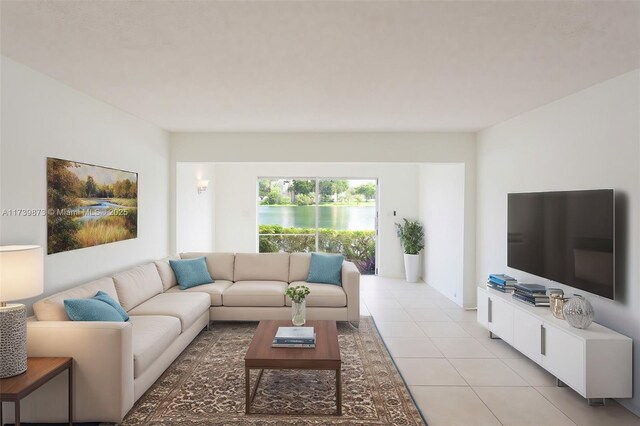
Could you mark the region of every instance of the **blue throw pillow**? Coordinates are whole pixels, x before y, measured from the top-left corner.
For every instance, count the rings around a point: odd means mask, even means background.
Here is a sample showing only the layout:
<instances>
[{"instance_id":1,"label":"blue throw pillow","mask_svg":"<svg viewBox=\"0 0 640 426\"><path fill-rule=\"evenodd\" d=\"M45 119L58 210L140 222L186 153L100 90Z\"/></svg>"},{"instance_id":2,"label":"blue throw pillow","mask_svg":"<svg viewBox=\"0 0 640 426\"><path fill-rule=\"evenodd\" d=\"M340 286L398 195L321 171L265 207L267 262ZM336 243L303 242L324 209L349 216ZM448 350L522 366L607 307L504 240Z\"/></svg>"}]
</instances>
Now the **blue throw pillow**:
<instances>
[{"instance_id":1,"label":"blue throw pillow","mask_svg":"<svg viewBox=\"0 0 640 426\"><path fill-rule=\"evenodd\" d=\"M309 274L306 281L316 283L324 283L328 284L341 285L341 270L344 259L343 255L316 253L312 253Z\"/></svg>"},{"instance_id":2,"label":"blue throw pillow","mask_svg":"<svg viewBox=\"0 0 640 426\"><path fill-rule=\"evenodd\" d=\"M122 307L119 303L106 293L102 291L98 291L98 292L94 297L94 299L102 301L108 304L114 308L122 317L124 321L128 321L129 317L126 311Z\"/></svg>"},{"instance_id":3,"label":"blue throw pillow","mask_svg":"<svg viewBox=\"0 0 640 426\"><path fill-rule=\"evenodd\" d=\"M107 303L101 300L91 298L89 299L68 299L64 300L64 306L68 316L73 321L101 321L124 322L123 318L119 312L113 307Z\"/></svg>"},{"instance_id":4,"label":"blue throw pillow","mask_svg":"<svg viewBox=\"0 0 640 426\"><path fill-rule=\"evenodd\" d=\"M200 285L214 282L209 273L204 256L199 258L178 260L169 260L170 265L176 276L180 289L186 289Z\"/></svg>"}]
</instances>

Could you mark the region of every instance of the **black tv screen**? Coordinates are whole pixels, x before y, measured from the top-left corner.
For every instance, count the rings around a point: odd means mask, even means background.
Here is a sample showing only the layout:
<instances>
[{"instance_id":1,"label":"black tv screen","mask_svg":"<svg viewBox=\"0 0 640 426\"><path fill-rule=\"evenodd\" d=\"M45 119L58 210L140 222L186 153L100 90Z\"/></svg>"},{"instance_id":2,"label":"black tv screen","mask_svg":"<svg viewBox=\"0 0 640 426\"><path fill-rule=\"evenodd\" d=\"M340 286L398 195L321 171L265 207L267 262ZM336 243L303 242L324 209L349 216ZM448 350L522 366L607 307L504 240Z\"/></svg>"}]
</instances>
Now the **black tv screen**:
<instances>
[{"instance_id":1,"label":"black tv screen","mask_svg":"<svg viewBox=\"0 0 640 426\"><path fill-rule=\"evenodd\" d=\"M508 223L507 266L545 278L610 299L614 299L615 267L614 234L614 189L598 190L523 193L508 193Z\"/></svg>"}]
</instances>

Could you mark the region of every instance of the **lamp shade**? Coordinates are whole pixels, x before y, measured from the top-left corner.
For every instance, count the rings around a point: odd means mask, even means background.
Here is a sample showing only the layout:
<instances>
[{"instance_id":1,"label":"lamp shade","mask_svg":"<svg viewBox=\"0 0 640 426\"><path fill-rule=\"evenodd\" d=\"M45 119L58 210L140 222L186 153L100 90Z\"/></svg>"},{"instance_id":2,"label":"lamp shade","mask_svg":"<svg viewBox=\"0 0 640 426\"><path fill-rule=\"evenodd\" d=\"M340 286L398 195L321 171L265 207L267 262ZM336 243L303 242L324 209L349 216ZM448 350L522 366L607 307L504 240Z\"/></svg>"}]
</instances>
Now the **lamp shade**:
<instances>
[{"instance_id":1,"label":"lamp shade","mask_svg":"<svg viewBox=\"0 0 640 426\"><path fill-rule=\"evenodd\" d=\"M0 301L3 302L19 300L39 295L43 292L43 283L44 279L43 268L43 251L42 247L33 245L14 245L12 246L0 246Z\"/></svg>"}]
</instances>

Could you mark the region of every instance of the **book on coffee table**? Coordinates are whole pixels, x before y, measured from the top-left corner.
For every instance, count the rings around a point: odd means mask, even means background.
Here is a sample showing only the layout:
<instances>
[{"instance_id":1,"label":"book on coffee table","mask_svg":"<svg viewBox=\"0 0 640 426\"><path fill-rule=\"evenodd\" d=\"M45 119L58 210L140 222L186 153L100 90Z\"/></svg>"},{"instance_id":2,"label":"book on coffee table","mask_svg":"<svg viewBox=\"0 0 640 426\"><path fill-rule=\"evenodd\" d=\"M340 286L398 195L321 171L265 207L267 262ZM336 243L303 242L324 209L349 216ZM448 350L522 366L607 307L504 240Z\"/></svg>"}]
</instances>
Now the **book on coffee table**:
<instances>
[{"instance_id":1,"label":"book on coffee table","mask_svg":"<svg viewBox=\"0 0 640 426\"><path fill-rule=\"evenodd\" d=\"M273 340L274 343L283 344L315 344L315 335L313 327L279 327Z\"/></svg>"},{"instance_id":2,"label":"book on coffee table","mask_svg":"<svg viewBox=\"0 0 640 426\"><path fill-rule=\"evenodd\" d=\"M313 342L309 343L283 343L279 342L274 338L272 342L272 347L277 348L314 348L316 347L315 336L314 334L314 338Z\"/></svg>"},{"instance_id":3,"label":"book on coffee table","mask_svg":"<svg viewBox=\"0 0 640 426\"><path fill-rule=\"evenodd\" d=\"M313 338L314 334L314 327L279 327L276 333L275 338Z\"/></svg>"}]
</instances>

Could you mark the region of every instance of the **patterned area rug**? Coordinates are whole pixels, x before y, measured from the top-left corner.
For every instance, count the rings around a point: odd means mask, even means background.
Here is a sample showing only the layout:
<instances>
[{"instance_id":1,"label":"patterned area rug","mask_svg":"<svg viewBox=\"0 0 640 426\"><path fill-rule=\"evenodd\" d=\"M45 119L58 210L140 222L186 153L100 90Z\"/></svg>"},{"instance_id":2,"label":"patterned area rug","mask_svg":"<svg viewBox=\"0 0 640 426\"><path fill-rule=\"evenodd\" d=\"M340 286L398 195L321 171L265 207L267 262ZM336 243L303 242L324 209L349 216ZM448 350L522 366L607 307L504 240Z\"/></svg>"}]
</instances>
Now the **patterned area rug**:
<instances>
[{"instance_id":1,"label":"patterned area rug","mask_svg":"<svg viewBox=\"0 0 640 426\"><path fill-rule=\"evenodd\" d=\"M361 317L359 330L344 323L337 323L342 363L343 399L343 416L335 416L335 373L329 371L265 370L252 406L252 414L245 416L244 357L258 323L213 323L211 330L201 333L136 404L124 420L123 425L418 425L424 424L370 317ZM256 371L252 375L252 384L258 376ZM288 415L275 414L283 412L292 413Z\"/></svg>"}]
</instances>

